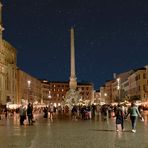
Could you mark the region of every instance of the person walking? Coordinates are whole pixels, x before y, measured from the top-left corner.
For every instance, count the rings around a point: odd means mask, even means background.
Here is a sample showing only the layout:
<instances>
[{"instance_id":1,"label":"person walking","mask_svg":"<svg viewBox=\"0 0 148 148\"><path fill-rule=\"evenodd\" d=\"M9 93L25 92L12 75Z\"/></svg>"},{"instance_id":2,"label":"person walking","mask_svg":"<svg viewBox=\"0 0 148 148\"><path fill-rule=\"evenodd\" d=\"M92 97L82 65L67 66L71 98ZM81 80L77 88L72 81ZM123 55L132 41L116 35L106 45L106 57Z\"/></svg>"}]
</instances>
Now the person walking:
<instances>
[{"instance_id":1,"label":"person walking","mask_svg":"<svg viewBox=\"0 0 148 148\"><path fill-rule=\"evenodd\" d=\"M117 106L115 114L116 118L116 129L117 133L119 130L119 126L120 124L123 132L124 130L124 113L121 105L119 103L118 106Z\"/></svg>"},{"instance_id":2,"label":"person walking","mask_svg":"<svg viewBox=\"0 0 148 148\"><path fill-rule=\"evenodd\" d=\"M71 116L72 120L76 121L77 119L77 115L78 109L76 105L75 104L72 108L71 112Z\"/></svg>"},{"instance_id":3,"label":"person walking","mask_svg":"<svg viewBox=\"0 0 148 148\"><path fill-rule=\"evenodd\" d=\"M23 104L20 108L20 125L24 125L24 120L26 120L26 109L24 105Z\"/></svg>"},{"instance_id":4,"label":"person walking","mask_svg":"<svg viewBox=\"0 0 148 148\"><path fill-rule=\"evenodd\" d=\"M142 120L142 117L139 111L137 106L136 105L134 101L133 103L132 101L131 106L128 110L128 112L126 116L126 119L130 113L130 118L132 126L132 132L135 133L136 131L136 126L138 115Z\"/></svg>"},{"instance_id":5,"label":"person walking","mask_svg":"<svg viewBox=\"0 0 148 148\"><path fill-rule=\"evenodd\" d=\"M54 108L53 104L50 104L49 108L50 114L50 120L53 121L54 112Z\"/></svg>"},{"instance_id":6,"label":"person walking","mask_svg":"<svg viewBox=\"0 0 148 148\"><path fill-rule=\"evenodd\" d=\"M47 118L48 118L48 107L46 107L48 106L44 107L43 113L44 111L44 116L42 117Z\"/></svg>"},{"instance_id":7,"label":"person walking","mask_svg":"<svg viewBox=\"0 0 148 148\"><path fill-rule=\"evenodd\" d=\"M32 125L33 123L33 108L31 104L29 102L27 109L27 113L29 125Z\"/></svg>"},{"instance_id":8,"label":"person walking","mask_svg":"<svg viewBox=\"0 0 148 148\"><path fill-rule=\"evenodd\" d=\"M5 117L6 119L8 115L8 111L6 106L5 105L4 111L5 115Z\"/></svg>"}]
</instances>

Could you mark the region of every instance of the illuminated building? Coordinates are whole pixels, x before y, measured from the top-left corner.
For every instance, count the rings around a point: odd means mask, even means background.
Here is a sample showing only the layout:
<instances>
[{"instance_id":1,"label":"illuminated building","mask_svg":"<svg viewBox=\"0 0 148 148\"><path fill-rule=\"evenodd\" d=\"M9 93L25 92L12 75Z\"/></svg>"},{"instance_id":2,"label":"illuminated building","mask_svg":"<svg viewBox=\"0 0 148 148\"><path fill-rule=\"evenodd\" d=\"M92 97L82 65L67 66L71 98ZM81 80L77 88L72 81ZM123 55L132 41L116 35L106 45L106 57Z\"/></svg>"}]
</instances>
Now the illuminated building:
<instances>
[{"instance_id":1,"label":"illuminated building","mask_svg":"<svg viewBox=\"0 0 148 148\"><path fill-rule=\"evenodd\" d=\"M2 104L6 104L8 102L15 102L16 100L16 50L11 44L4 40L3 39L3 31L4 29L2 25L2 5L0 2L0 103Z\"/></svg>"},{"instance_id":2,"label":"illuminated building","mask_svg":"<svg viewBox=\"0 0 148 148\"><path fill-rule=\"evenodd\" d=\"M19 69L17 69L17 91L16 95L17 97L17 101L16 103L20 104L22 100L26 101L27 102L32 102L32 103L36 102L41 103L42 99L41 92L41 84L40 80L39 80L25 72Z\"/></svg>"},{"instance_id":3,"label":"illuminated building","mask_svg":"<svg viewBox=\"0 0 148 148\"><path fill-rule=\"evenodd\" d=\"M42 81L42 90L43 102L46 103L52 103L56 106L61 104L64 100L65 102L65 97L66 93L69 89L69 83L67 82L55 82L42 80L41 83ZM80 92L81 96L82 96L82 101L87 102L85 103L90 102L91 102L92 98L93 88L93 84L91 83L78 83L77 87Z\"/></svg>"}]
</instances>

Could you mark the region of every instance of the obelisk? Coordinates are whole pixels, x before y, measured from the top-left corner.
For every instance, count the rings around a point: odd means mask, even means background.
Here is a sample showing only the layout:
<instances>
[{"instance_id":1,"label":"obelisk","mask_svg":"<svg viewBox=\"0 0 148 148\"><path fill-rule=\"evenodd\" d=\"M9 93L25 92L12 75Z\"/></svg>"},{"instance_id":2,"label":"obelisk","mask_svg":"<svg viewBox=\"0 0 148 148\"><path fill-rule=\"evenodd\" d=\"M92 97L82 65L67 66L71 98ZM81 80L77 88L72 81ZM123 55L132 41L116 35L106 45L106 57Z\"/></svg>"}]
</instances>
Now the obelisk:
<instances>
[{"instance_id":1,"label":"obelisk","mask_svg":"<svg viewBox=\"0 0 148 148\"><path fill-rule=\"evenodd\" d=\"M66 106L67 104L69 108L72 109L73 105L77 105L79 101L80 97L80 93L77 89L77 84L75 70L75 54L74 39L74 28L72 27L70 31L70 40L71 56L70 58L71 62L71 66L70 70L71 68L70 75L69 89L66 93L65 100L66 98L65 102Z\"/></svg>"},{"instance_id":2,"label":"obelisk","mask_svg":"<svg viewBox=\"0 0 148 148\"><path fill-rule=\"evenodd\" d=\"M74 89L74 91L77 87L77 84L75 70L75 54L74 39L74 28L72 27L70 31L70 37L71 41L70 39L71 54L71 72L69 85L70 89Z\"/></svg>"}]
</instances>

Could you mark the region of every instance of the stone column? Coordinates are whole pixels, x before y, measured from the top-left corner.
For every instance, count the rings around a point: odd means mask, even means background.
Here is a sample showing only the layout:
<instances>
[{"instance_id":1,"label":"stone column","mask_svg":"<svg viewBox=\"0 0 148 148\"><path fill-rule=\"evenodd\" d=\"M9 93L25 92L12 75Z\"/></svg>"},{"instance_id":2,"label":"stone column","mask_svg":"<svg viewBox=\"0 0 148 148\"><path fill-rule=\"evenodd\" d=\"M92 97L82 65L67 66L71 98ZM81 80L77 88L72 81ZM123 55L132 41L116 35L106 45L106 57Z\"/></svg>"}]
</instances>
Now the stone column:
<instances>
[{"instance_id":1,"label":"stone column","mask_svg":"<svg viewBox=\"0 0 148 148\"><path fill-rule=\"evenodd\" d=\"M70 109L71 110L74 104L77 105L79 101L79 100L81 97L79 93L80 92L76 90L77 86L77 84L75 72L75 55L74 40L74 28L71 28L70 32L71 42L70 41L71 49L71 72L69 85L70 89L66 92L65 100L65 104L68 105L68 106Z\"/></svg>"},{"instance_id":2,"label":"stone column","mask_svg":"<svg viewBox=\"0 0 148 148\"><path fill-rule=\"evenodd\" d=\"M70 34L71 36L71 72L70 81L69 86L70 84L70 89L76 89L77 85L77 83L75 73L75 55L74 40L74 28L71 28Z\"/></svg>"}]
</instances>

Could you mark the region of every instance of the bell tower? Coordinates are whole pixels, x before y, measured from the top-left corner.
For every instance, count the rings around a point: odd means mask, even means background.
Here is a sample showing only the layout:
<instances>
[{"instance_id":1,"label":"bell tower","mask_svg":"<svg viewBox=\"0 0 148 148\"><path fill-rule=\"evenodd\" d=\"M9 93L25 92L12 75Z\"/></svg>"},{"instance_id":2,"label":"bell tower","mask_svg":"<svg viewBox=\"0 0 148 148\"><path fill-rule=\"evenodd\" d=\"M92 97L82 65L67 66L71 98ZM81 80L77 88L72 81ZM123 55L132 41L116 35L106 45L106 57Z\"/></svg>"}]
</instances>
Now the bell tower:
<instances>
[{"instance_id":1,"label":"bell tower","mask_svg":"<svg viewBox=\"0 0 148 148\"><path fill-rule=\"evenodd\" d=\"M2 41L2 33L4 29L2 26L2 5L0 1L0 47L1 49Z\"/></svg>"}]
</instances>

